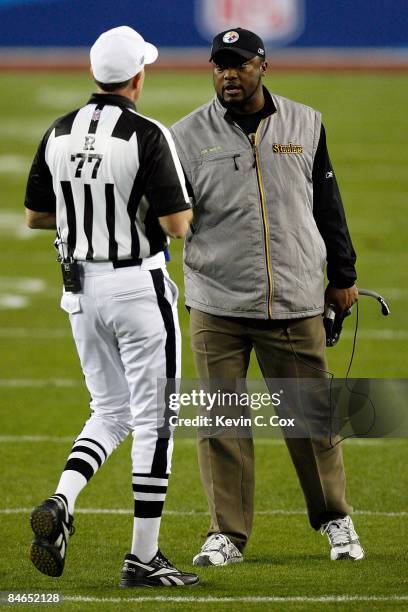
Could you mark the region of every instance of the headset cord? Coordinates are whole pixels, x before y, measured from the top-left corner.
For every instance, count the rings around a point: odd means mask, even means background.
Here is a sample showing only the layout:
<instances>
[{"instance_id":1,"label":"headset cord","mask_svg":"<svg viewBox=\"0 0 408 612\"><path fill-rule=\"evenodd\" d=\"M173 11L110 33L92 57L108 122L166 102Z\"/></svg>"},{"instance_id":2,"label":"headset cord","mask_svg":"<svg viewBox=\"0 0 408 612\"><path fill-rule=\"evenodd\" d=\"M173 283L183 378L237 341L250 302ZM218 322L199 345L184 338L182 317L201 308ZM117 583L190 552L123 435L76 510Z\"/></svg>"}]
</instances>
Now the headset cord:
<instances>
[{"instance_id":1,"label":"headset cord","mask_svg":"<svg viewBox=\"0 0 408 612\"><path fill-rule=\"evenodd\" d=\"M290 332L288 326L285 331L290 347L295 358L309 368L319 372L327 373L330 378L329 389L329 423L330 427L329 442L329 448L324 450L329 450L335 446L332 443L332 421L333 417L332 412L333 408L332 403L332 387L333 381L335 377L334 373L330 371L323 368L320 368L309 363L298 355L293 346L290 336Z\"/></svg>"},{"instance_id":2,"label":"headset cord","mask_svg":"<svg viewBox=\"0 0 408 612\"><path fill-rule=\"evenodd\" d=\"M330 423L329 446L326 450L327 452L345 440L351 438L356 437L357 434L352 434L345 436L333 443L333 437L332 424L334 420L332 394L332 387L335 376L331 371L316 367L300 357L296 352L292 344L290 337L289 329L287 327L286 333L291 349L296 359L311 369L325 373L330 376L329 393L329 413ZM359 324L359 311L358 300L355 305L356 307L356 321L354 330L352 350L345 378L346 389L348 390L350 394L358 395L368 400L373 410L373 419L371 424L364 434L365 436L373 429L376 419L376 413L374 404L368 394L355 391L349 387L349 377L355 355L358 332Z\"/></svg>"},{"instance_id":3,"label":"headset cord","mask_svg":"<svg viewBox=\"0 0 408 612\"><path fill-rule=\"evenodd\" d=\"M335 376L333 372L315 366L309 363L300 357L295 350L291 341L289 329L286 327L286 333L290 347L296 359L311 369L328 374L330 378L329 391L329 422L330 426L329 441L329 446L326 450L331 450L346 439L355 437L355 434L345 436L334 442L333 439L334 438L332 428L334 417L334 412L332 390L333 383ZM349 387L349 377L353 362L356 349L359 321L359 315L358 300L356 303L356 321L354 330L352 350L345 378L346 387L350 394L360 395L368 399L374 411L374 415L373 422L365 433L365 435L370 432L375 422L375 409L369 396L355 391Z\"/></svg>"},{"instance_id":4,"label":"headset cord","mask_svg":"<svg viewBox=\"0 0 408 612\"><path fill-rule=\"evenodd\" d=\"M355 305L356 305L356 320L353 338L353 343L351 355L346 375L345 380L348 381L348 379L351 369L353 363L356 346L358 328L359 324L359 309L358 300Z\"/></svg>"},{"instance_id":5,"label":"headset cord","mask_svg":"<svg viewBox=\"0 0 408 612\"><path fill-rule=\"evenodd\" d=\"M346 387L350 394L356 395L365 398L370 403L372 410L373 416L372 421L367 430L363 433L363 437L367 436L372 430L375 424L376 420L376 411L375 406L373 402L368 394L353 390L349 386L349 373L350 373L354 357L356 346L358 326L359 324L359 306L357 300L356 305L356 321L353 340L353 344L351 356L345 379ZM344 437L333 446L347 439L349 439L359 436L358 432Z\"/></svg>"}]
</instances>

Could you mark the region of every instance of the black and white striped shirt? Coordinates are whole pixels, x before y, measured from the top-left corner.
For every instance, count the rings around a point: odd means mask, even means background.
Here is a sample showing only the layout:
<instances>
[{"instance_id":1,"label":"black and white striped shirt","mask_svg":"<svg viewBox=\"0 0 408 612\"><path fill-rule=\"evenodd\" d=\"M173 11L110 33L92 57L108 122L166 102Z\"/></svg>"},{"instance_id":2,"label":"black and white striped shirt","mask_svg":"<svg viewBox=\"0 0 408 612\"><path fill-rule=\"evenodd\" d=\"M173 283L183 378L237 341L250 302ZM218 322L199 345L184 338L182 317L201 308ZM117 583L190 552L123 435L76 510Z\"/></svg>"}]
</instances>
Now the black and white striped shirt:
<instances>
[{"instance_id":1,"label":"black and white striped shirt","mask_svg":"<svg viewBox=\"0 0 408 612\"><path fill-rule=\"evenodd\" d=\"M46 133L40 144L31 168L26 191L25 206L36 212L56 212L57 228L64 243L68 244L68 254L79 260L112 260L147 257L164 250L167 240L157 218L190 208L183 172L169 131L158 122L137 113L134 104L125 97L111 94L93 94L87 105L56 120Z\"/></svg>"}]
</instances>

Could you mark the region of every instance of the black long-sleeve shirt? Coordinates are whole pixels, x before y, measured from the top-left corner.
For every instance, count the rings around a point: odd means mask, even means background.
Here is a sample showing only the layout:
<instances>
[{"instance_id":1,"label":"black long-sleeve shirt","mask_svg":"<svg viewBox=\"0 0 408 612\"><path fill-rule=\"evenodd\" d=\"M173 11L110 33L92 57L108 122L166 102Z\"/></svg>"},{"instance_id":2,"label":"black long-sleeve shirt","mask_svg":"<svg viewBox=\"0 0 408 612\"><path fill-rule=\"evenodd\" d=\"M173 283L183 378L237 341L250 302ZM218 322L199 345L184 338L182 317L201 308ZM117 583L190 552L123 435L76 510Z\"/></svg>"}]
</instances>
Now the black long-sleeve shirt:
<instances>
[{"instance_id":1,"label":"black long-sleeve shirt","mask_svg":"<svg viewBox=\"0 0 408 612\"><path fill-rule=\"evenodd\" d=\"M327 275L331 286L341 288L346 288L353 285L357 277L355 268L356 256L348 230L343 204L337 182L327 149L325 128L322 124L320 137L314 161L312 176L313 180L313 214L318 228L326 245L327 255Z\"/></svg>"}]
</instances>

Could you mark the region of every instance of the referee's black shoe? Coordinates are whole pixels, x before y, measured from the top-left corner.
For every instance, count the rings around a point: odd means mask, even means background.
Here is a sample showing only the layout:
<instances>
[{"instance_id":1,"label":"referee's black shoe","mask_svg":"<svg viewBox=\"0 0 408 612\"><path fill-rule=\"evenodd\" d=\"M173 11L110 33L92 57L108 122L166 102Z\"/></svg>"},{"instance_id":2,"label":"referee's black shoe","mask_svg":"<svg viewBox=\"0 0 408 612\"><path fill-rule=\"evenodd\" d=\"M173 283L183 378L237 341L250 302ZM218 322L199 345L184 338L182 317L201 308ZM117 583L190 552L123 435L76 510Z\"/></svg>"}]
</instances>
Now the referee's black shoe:
<instances>
[{"instance_id":1,"label":"referee's black shoe","mask_svg":"<svg viewBox=\"0 0 408 612\"><path fill-rule=\"evenodd\" d=\"M189 586L199 583L199 578L196 574L183 572L172 565L168 559L158 550L156 555L149 563L142 563L134 554L126 554L124 561L124 565L122 571L120 585L122 587L164 587Z\"/></svg>"},{"instance_id":2,"label":"referee's black shoe","mask_svg":"<svg viewBox=\"0 0 408 612\"><path fill-rule=\"evenodd\" d=\"M69 515L66 498L62 495L54 495L43 502L32 511L30 519L31 527L35 535L30 550L30 558L32 562L39 571L47 575L55 577L61 576L63 571L68 540L70 536L74 534L73 517Z\"/></svg>"}]
</instances>

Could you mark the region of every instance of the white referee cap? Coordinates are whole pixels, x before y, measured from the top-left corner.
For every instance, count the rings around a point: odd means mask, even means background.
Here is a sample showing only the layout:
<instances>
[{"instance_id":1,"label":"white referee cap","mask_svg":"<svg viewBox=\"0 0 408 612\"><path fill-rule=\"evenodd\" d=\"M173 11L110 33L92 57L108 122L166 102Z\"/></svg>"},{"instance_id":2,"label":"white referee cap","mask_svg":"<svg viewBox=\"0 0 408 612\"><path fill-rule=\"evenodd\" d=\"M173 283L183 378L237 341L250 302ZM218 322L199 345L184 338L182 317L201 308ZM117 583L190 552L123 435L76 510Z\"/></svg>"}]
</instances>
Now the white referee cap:
<instances>
[{"instance_id":1,"label":"white referee cap","mask_svg":"<svg viewBox=\"0 0 408 612\"><path fill-rule=\"evenodd\" d=\"M156 61L158 55L158 51L156 47L150 43L146 42L140 34L133 29L127 26L121 26L109 30L101 34L91 48L90 53L91 68L94 78L101 83L120 83L133 77L139 73L143 68L145 64L150 64Z\"/></svg>"}]
</instances>

